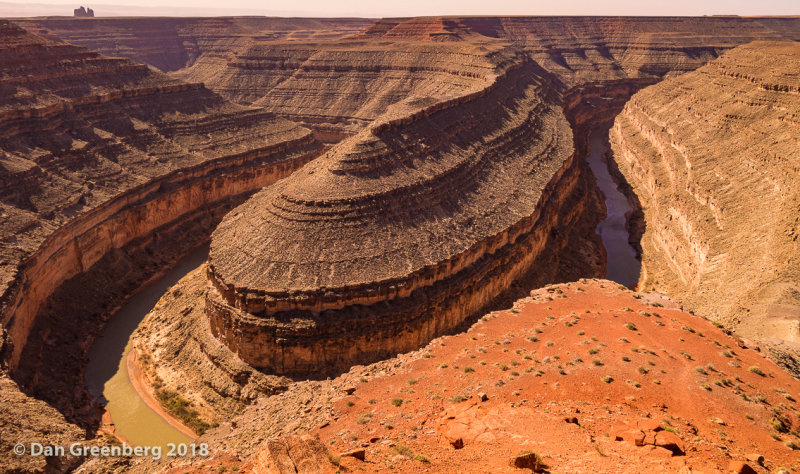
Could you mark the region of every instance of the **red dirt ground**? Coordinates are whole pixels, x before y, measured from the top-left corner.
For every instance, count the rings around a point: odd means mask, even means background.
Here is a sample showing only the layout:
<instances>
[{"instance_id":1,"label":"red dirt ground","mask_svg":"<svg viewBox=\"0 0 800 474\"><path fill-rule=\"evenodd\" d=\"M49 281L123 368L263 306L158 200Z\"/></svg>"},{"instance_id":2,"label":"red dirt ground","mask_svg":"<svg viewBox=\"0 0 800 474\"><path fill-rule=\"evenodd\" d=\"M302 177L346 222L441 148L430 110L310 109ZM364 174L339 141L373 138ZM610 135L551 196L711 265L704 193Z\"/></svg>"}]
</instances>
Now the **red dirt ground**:
<instances>
[{"instance_id":1,"label":"red dirt ground","mask_svg":"<svg viewBox=\"0 0 800 474\"><path fill-rule=\"evenodd\" d=\"M399 356L391 371L362 379L334 403L336 418L316 431L331 453L342 453L362 447L366 450L365 462L345 455L330 472L531 472L509 465L516 456L527 451L537 453L552 472L729 472L741 460L757 471L800 470L800 452L789 447L793 443L800 448L800 383L736 337L729 336L706 320L680 311L675 304L655 294L640 295L605 280L588 280L534 290L531 297L518 301L513 309L491 313L462 334L437 339L419 351ZM685 455L652 444L682 445ZM787 429L782 433L772 425L779 419ZM763 466L747 456L764 455ZM645 446L635 446L637 436ZM489 399L480 401L481 392Z\"/></svg>"}]
</instances>

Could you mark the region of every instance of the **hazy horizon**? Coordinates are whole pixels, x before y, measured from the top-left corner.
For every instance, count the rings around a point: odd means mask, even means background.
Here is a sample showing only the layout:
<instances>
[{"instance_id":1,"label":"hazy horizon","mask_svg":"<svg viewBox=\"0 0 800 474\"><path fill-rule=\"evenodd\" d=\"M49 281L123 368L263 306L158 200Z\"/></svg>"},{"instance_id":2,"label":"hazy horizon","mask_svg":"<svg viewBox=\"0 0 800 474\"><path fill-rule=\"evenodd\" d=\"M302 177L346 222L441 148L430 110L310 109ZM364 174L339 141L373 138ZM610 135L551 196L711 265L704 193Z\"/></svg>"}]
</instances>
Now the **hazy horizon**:
<instances>
[{"instance_id":1,"label":"hazy horizon","mask_svg":"<svg viewBox=\"0 0 800 474\"><path fill-rule=\"evenodd\" d=\"M342 0L338 2L330 2L319 0L295 0L288 9L287 4L267 3L256 0L227 0L222 8L219 2L210 0L139 0L134 4L129 0L103 0L96 4L72 0L46 0L40 3L8 0L0 2L0 17L36 16L72 16L72 10L81 6L92 8L98 17L109 16L224 16L247 15L316 17L362 17L366 18L453 15L502 16L507 15L666 16L697 16L720 15L763 16L800 16L800 7L795 0L774 0L757 3L743 0L701 2L686 0L676 0L667 4L649 4L640 1L626 0L609 0L602 3L580 0L549 3L512 0L496 0L491 2L472 0L442 0L436 3L419 0L379 3L363 0Z\"/></svg>"}]
</instances>

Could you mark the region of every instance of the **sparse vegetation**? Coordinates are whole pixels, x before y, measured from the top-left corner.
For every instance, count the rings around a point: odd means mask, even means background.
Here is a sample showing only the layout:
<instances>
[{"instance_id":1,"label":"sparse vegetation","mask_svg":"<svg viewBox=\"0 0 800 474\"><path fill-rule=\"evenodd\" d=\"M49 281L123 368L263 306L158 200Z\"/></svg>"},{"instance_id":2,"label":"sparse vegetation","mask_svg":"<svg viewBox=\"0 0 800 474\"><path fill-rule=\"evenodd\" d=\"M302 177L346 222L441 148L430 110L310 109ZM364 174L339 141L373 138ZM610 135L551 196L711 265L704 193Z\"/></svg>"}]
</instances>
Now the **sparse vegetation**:
<instances>
[{"instance_id":1,"label":"sparse vegetation","mask_svg":"<svg viewBox=\"0 0 800 474\"><path fill-rule=\"evenodd\" d=\"M765 376L765 373L757 366L751 366L747 369L751 372L761 376Z\"/></svg>"},{"instance_id":2,"label":"sparse vegetation","mask_svg":"<svg viewBox=\"0 0 800 474\"><path fill-rule=\"evenodd\" d=\"M359 416L359 418L355 422L359 425L364 425L370 422L371 420L372 414L370 413L366 413Z\"/></svg>"},{"instance_id":3,"label":"sparse vegetation","mask_svg":"<svg viewBox=\"0 0 800 474\"><path fill-rule=\"evenodd\" d=\"M631 322L627 322L625 326L626 328L632 331L636 331L637 329L636 325L633 323Z\"/></svg>"},{"instance_id":4,"label":"sparse vegetation","mask_svg":"<svg viewBox=\"0 0 800 474\"><path fill-rule=\"evenodd\" d=\"M192 403L184 398L176 392L164 389L158 388L155 391L156 397L164 408L172 415L179 419L196 433L200 436L213 426L200 418L198 412L192 408Z\"/></svg>"},{"instance_id":5,"label":"sparse vegetation","mask_svg":"<svg viewBox=\"0 0 800 474\"><path fill-rule=\"evenodd\" d=\"M402 444L398 444L393 448L393 452L397 455L400 455L405 457L412 458L414 457L414 454L412 450L407 446Z\"/></svg>"}]
</instances>

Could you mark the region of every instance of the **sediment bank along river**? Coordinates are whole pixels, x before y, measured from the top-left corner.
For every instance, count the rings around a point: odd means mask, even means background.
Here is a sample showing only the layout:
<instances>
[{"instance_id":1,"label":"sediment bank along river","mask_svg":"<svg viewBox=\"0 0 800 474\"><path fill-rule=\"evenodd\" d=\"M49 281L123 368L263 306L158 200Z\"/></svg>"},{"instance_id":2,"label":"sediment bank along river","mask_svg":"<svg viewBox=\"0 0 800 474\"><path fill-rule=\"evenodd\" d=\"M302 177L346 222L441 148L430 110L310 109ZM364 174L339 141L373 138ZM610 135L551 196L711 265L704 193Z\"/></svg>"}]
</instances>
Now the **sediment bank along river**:
<instances>
[{"instance_id":1,"label":"sediment bank along river","mask_svg":"<svg viewBox=\"0 0 800 474\"><path fill-rule=\"evenodd\" d=\"M598 224L597 231L601 238L607 253L607 268L605 278L630 287L637 283L640 275L641 263L636 257L636 252L629 242L629 234L626 228L626 213L631 212L632 208L625 195L619 190L608 169L607 163L602 156L609 151L607 139L608 133L607 129L592 131L589 141L589 153L587 157L587 161L596 178L598 186L604 195L607 212L607 217Z\"/></svg>"},{"instance_id":2,"label":"sediment bank along river","mask_svg":"<svg viewBox=\"0 0 800 474\"><path fill-rule=\"evenodd\" d=\"M165 446L169 443L190 443L191 438L170 424L146 404L138 394L130 379L127 361L130 350L130 339L132 334L148 312L153 308L165 291L188 273L206 261L209 247L205 245L180 260L175 266L130 299L109 321L91 348L86 373L86 382L92 395L106 402L107 409L115 426L116 433L125 438L129 443L140 446Z\"/></svg>"}]
</instances>

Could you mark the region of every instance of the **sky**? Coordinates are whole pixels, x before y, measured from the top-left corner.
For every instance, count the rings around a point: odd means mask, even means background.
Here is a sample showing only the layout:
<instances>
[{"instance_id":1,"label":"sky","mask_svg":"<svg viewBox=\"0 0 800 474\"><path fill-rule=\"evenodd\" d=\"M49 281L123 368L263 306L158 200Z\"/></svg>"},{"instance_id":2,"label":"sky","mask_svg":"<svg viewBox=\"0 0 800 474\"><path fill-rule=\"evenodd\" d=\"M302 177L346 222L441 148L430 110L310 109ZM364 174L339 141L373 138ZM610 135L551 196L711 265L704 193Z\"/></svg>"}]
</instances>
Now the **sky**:
<instances>
[{"instance_id":1,"label":"sky","mask_svg":"<svg viewBox=\"0 0 800 474\"><path fill-rule=\"evenodd\" d=\"M375 17L443 15L703 15L726 14L751 15L800 15L800 0L674 0L666 2L655 2L644 0L463 0L404 0L400 1L374 0L293 0L289 1L255 0L101 0L96 4L88 0L16 0L0 0L0 16L49 15L72 15L72 9L82 5L93 8L97 16L142 15L173 16L200 16L243 15L338 17L344 16Z\"/></svg>"}]
</instances>

